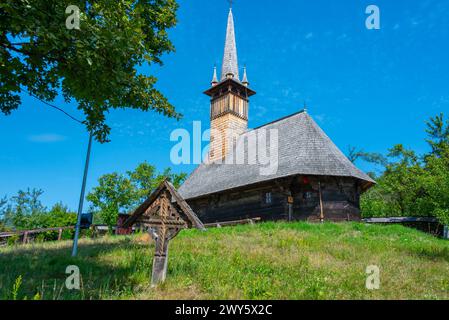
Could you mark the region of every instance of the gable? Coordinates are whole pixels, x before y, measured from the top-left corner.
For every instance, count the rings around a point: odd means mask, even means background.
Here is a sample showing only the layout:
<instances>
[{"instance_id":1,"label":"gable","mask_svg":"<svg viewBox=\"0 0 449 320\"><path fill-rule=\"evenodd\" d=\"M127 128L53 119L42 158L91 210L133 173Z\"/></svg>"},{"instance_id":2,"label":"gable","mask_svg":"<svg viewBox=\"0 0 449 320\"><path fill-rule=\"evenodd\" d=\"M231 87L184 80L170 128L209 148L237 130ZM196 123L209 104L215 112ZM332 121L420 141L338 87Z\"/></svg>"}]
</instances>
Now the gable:
<instances>
[{"instance_id":1,"label":"gable","mask_svg":"<svg viewBox=\"0 0 449 320\"><path fill-rule=\"evenodd\" d=\"M124 223L124 227L129 227L135 223L139 223L148 226L154 226L160 224L164 224L170 226L182 228L193 228L204 229L204 225L202 223L184 199L179 194L174 187L169 181L165 180L161 184L132 214L130 218Z\"/></svg>"}]
</instances>

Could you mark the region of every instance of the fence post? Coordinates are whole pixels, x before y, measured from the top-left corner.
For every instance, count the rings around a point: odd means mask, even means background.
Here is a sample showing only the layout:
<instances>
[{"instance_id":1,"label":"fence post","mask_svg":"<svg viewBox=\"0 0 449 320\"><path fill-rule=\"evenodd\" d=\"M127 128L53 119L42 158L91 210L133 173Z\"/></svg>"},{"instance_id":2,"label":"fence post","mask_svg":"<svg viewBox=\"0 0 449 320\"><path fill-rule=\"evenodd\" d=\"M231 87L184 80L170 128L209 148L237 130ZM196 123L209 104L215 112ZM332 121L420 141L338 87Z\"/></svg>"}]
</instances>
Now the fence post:
<instances>
[{"instance_id":1,"label":"fence post","mask_svg":"<svg viewBox=\"0 0 449 320\"><path fill-rule=\"evenodd\" d=\"M62 233L63 229L61 228L59 228L58 239L59 242L62 238Z\"/></svg>"},{"instance_id":2,"label":"fence post","mask_svg":"<svg viewBox=\"0 0 449 320\"><path fill-rule=\"evenodd\" d=\"M22 243L25 244L27 243L28 239L28 232L25 232L24 234Z\"/></svg>"},{"instance_id":3,"label":"fence post","mask_svg":"<svg viewBox=\"0 0 449 320\"><path fill-rule=\"evenodd\" d=\"M444 226L443 233L443 238L445 239L449 239L449 226Z\"/></svg>"}]
</instances>

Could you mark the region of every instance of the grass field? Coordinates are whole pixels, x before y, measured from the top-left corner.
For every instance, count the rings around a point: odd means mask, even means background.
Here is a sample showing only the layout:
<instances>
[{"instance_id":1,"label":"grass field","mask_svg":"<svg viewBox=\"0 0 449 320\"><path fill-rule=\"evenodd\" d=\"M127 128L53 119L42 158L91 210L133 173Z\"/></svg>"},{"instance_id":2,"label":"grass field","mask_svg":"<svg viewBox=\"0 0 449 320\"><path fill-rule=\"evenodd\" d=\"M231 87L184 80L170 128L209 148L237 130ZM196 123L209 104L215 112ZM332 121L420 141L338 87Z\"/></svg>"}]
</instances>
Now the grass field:
<instances>
[{"instance_id":1,"label":"grass field","mask_svg":"<svg viewBox=\"0 0 449 320\"><path fill-rule=\"evenodd\" d=\"M268 223L213 229L203 232L195 230L185 230L171 242L167 281L157 288L151 288L149 284L154 246L146 235L107 237L95 240L83 239L77 258L70 258L71 242L60 242L11 247L0 249L0 299L30 299L34 298L47 299L449 299L449 241L438 239L424 233L400 226L367 225L358 223L324 224L299 223ZM65 288L66 270L67 265L78 265L82 276L82 286L80 290L69 290ZM377 265L380 269L380 289L368 290L365 286L367 265Z\"/></svg>"}]
</instances>

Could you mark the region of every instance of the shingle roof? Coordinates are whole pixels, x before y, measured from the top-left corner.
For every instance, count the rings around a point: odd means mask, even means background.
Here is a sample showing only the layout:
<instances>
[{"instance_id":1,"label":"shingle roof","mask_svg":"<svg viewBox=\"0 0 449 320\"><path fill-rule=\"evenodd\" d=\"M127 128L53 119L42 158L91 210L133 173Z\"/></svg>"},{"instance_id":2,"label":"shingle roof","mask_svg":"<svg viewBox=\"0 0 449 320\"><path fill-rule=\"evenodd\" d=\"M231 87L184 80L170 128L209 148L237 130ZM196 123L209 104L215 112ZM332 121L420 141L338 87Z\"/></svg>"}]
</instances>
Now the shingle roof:
<instances>
[{"instance_id":1,"label":"shingle roof","mask_svg":"<svg viewBox=\"0 0 449 320\"><path fill-rule=\"evenodd\" d=\"M198 166L179 189L180 195L187 200L230 189L283 177L300 174L307 175L354 177L370 184L376 183L370 177L356 167L337 147L309 115L305 112L300 112L283 118L242 134L238 140L244 139L246 135L263 130L277 129L279 146L278 151L278 168L276 173L268 176L260 174L260 167L266 167L255 164L230 164L204 163ZM247 159L247 148L245 148L245 159ZM269 132L266 137L269 143Z\"/></svg>"}]
</instances>

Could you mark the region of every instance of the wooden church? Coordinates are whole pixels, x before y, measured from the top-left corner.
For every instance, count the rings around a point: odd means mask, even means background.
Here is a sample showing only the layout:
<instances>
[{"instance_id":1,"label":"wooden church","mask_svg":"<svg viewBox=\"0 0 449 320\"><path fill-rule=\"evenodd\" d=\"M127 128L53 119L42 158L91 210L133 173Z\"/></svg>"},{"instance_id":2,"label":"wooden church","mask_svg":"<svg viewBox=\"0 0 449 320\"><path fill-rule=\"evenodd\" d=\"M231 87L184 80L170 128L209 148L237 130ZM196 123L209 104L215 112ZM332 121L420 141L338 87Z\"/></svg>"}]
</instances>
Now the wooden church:
<instances>
[{"instance_id":1,"label":"wooden church","mask_svg":"<svg viewBox=\"0 0 449 320\"><path fill-rule=\"evenodd\" d=\"M215 68L211 87L204 93L211 98L210 116L211 130L209 161L198 166L179 189L180 194L204 223L216 222L259 217L263 220L288 220L343 221L360 219L360 195L375 183L370 177L360 170L342 153L305 110L279 119L252 130L248 129L248 120L250 113L249 98L257 92L250 89L245 67L242 79L239 74L232 8L228 17L224 54L220 78L219 79ZM277 158L277 169L273 174L265 175L260 174L261 165L255 163L229 164L227 160L233 155L237 145L244 144L248 136L275 129L278 135ZM236 133L233 139L224 136L229 129ZM248 154L248 147L244 152Z\"/></svg>"}]
</instances>

